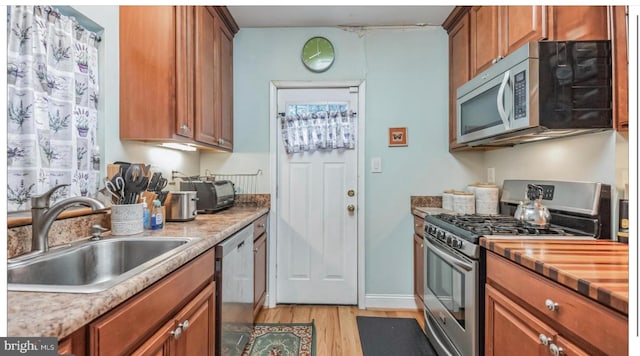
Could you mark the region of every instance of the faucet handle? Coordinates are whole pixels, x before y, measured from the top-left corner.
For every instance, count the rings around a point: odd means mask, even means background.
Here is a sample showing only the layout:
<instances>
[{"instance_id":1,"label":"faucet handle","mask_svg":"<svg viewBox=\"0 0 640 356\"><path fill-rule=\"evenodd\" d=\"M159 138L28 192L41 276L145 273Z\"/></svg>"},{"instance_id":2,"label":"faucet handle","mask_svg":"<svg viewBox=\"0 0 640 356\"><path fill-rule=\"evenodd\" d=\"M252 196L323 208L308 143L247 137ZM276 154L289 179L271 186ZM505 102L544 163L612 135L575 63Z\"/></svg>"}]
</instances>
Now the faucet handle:
<instances>
[{"instance_id":1,"label":"faucet handle","mask_svg":"<svg viewBox=\"0 0 640 356\"><path fill-rule=\"evenodd\" d=\"M107 231L108 229L103 227L100 225L96 224L91 227L91 236L92 234L91 240L99 240L101 237L101 233Z\"/></svg>"},{"instance_id":2,"label":"faucet handle","mask_svg":"<svg viewBox=\"0 0 640 356\"><path fill-rule=\"evenodd\" d=\"M64 187L69 186L69 184L61 184L56 186L55 186L43 194L31 197L31 204L32 208L49 208L49 204L51 195L57 190Z\"/></svg>"}]
</instances>

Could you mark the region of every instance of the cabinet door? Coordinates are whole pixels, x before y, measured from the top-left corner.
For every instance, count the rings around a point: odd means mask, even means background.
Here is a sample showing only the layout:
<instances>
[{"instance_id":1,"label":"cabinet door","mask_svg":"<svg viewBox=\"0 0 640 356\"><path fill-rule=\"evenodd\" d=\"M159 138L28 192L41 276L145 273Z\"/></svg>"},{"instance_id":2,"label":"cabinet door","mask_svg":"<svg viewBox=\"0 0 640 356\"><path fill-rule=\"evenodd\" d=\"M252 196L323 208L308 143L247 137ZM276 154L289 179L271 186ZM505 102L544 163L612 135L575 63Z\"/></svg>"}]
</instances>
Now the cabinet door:
<instances>
[{"instance_id":1,"label":"cabinet door","mask_svg":"<svg viewBox=\"0 0 640 356\"><path fill-rule=\"evenodd\" d=\"M219 136L220 140L219 145L223 148L230 150L233 148L233 35L222 21L218 21L216 34L219 47L219 58L220 72L218 95L220 100L219 105Z\"/></svg>"},{"instance_id":2,"label":"cabinet door","mask_svg":"<svg viewBox=\"0 0 640 356\"><path fill-rule=\"evenodd\" d=\"M176 66L175 70L176 74L176 101L175 130L176 134L189 138L194 138L194 102L193 98L194 94L194 79L195 75L194 70L194 46L195 7L191 6L175 6L176 20Z\"/></svg>"},{"instance_id":3,"label":"cabinet door","mask_svg":"<svg viewBox=\"0 0 640 356\"><path fill-rule=\"evenodd\" d=\"M549 6L550 39L555 40L609 40L608 19L607 6Z\"/></svg>"},{"instance_id":4,"label":"cabinet door","mask_svg":"<svg viewBox=\"0 0 640 356\"><path fill-rule=\"evenodd\" d=\"M628 67L628 7L624 6L612 6L610 9L610 18L612 30L613 70L614 77L613 82L614 117L616 129L620 131L627 131L629 122L628 88L629 84Z\"/></svg>"},{"instance_id":5,"label":"cabinet door","mask_svg":"<svg viewBox=\"0 0 640 356\"><path fill-rule=\"evenodd\" d=\"M266 294L267 266L266 233L263 233L259 238L254 241L254 320L263 306Z\"/></svg>"},{"instance_id":6,"label":"cabinet door","mask_svg":"<svg viewBox=\"0 0 640 356\"><path fill-rule=\"evenodd\" d=\"M590 355L590 353L579 347L561 336L557 336L553 344L556 345L557 349L561 355L566 356L585 356Z\"/></svg>"},{"instance_id":7,"label":"cabinet door","mask_svg":"<svg viewBox=\"0 0 640 356\"><path fill-rule=\"evenodd\" d=\"M82 327L76 331L72 334L59 341L58 348L58 353L61 355L65 355L84 356L86 353L86 327Z\"/></svg>"},{"instance_id":8,"label":"cabinet door","mask_svg":"<svg viewBox=\"0 0 640 356\"><path fill-rule=\"evenodd\" d=\"M470 9L471 41L471 78L491 66L500 54L499 31L499 6L475 6Z\"/></svg>"},{"instance_id":9,"label":"cabinet door","mask_svg":"<svg viewBox=\"0 0 640 356\"><path fill-rule=\"evenodd\" d=\"M177 326L182 328L182 333L176 340L176 355L182 356L199 355L208 355L213 356L215 348L215 284L213 281L189 303L176 317Z\"/></svg>"},{"instance_id":10,"label":"cabinet door","mask_svg":"<svg viewBox=\"0 0 640 356\"><path fill-rule=\"evenodd\" d=\"M456 91L458 87L466 82L470 79L470 26L469 13L465 13L459 22L453 27L449 33L449 148L452 150L466 146L457 143L457 132L456 95Z\"/></svg>"},{"instance_id":11,"label":"cabinet door","mask_svg":"<svg viewBox=\"0 0 640 356\"><path fill-rule=\"evenodd\" d=\"M176 107L175 103L176 85L176 23L175 8L171 6L120 6L119 11L119 26L120 106L120 138L133 140L162 139L172 138L175 133L175 125Z\"/></svg>"},{"instance_id":12,"label":"cabinet door","mask_svg":"<svg viewBox=\"0 0 640 356\"><path fill-rule=\"evenodd\" d=\"M413 242L414 250L414 294L416 302L420 308L424 308L424 245L423 238L415 233L414 236L414 244Z\"/></svg>"},{"instance_id":13,"label":"cabinet door","mask_svg":"<svg viewBox=\"0 0 640 356\"><path fill-rule=\"evenodd\" d=\"M132 353L132 356L170 356L175 354L175 342L174 344L175 336L171 333L176 331L177 326L174 320L171 320L163 325L163 326Z\"/></svg>"},{"instance_id":14,"label":"cabinet door","mask_svg":"<svg viewBox=\"0 0 640 356\"><path fill-rule=\"evenodd\" d=\"M557 334L557 332L489 285L486 285L485 346L485 355L490 356L512 355L527 356L536 356L549 355L548 345ZM544 338L548 338L547 346L540 340Z\"/></svg>"},{"instance_id":15,"label":"cabinet door","mask_svg":"<svg viewBox=\"0 0 640 356\"><path fill-rule=\"evenodd\" d=\"M502 51L501 55L505 57L509 54L529 41L538 41L547 37L547 23L545 6L500 6L501 41L503 41L501 47Z\"/></svg>"},{"instance_id":16,"label":"cabinet door","mask_svg":"<svg viewBox=\"0 0 640 356\"><path fill-rule=\"evenodd\" d=\"M216 116L216 111L219 106L218 101L219 94L216 90L216 86L217 74L219 63L216 63L217 50L215 40L216 22L217 20L214 14L215 10L210 7L196 6L196 18L195 35L196 39L195 58L196 77L195 98L195 140L204 143L218 146L218 140Z\"/></svg>"}]
</instances>

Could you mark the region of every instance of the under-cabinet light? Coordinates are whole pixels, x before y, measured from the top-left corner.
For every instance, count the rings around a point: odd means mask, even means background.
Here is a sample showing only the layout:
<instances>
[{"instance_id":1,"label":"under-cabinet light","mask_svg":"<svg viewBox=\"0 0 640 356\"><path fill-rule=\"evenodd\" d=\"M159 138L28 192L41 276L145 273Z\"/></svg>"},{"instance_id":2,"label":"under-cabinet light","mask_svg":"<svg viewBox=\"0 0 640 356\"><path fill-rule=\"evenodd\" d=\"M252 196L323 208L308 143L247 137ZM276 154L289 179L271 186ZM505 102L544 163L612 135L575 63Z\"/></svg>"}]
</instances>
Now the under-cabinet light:
<instances>
[{"instance_id":1,"label":"under-cabinet light","mask_svg":"<svg viewBox=\"0 0 640 356\"><path fill-rule=\"evenodd\" d=\"M184 151L197 151L196 147L191 145L178 143L170 142L168 143L162 143L161 146L168 148L176 149Z\"/></svg>"}]
</instances>

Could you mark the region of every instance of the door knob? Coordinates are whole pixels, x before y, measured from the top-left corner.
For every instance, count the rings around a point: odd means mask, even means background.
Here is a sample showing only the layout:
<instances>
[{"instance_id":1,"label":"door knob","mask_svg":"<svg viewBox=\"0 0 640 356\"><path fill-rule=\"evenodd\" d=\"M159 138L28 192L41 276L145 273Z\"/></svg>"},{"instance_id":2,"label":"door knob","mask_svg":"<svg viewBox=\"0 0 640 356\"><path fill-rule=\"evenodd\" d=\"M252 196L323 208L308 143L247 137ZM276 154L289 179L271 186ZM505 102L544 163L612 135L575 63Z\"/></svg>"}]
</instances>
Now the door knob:
<instances>
[{"instance_id":1,"label":"door knob","mask_svg":"<svg viewBox=\"0 0 640 356\"><path fill-rule=\"evenodd\" d=\"M347 207L347 210L350 212L354 212L355 210L355 205L351 204L350 203Z\"/></svg>"},{"instance_id":2,"label":"door knob","mask_svg":"<svg viewBox=\"0 0 640 356\"><path fill-rule=\"evenodd\" d=\"M355 195L355 191L352 189L350 190L348 190L347 194L349 197L353 197Z\"/></svg>"}]
</instances>

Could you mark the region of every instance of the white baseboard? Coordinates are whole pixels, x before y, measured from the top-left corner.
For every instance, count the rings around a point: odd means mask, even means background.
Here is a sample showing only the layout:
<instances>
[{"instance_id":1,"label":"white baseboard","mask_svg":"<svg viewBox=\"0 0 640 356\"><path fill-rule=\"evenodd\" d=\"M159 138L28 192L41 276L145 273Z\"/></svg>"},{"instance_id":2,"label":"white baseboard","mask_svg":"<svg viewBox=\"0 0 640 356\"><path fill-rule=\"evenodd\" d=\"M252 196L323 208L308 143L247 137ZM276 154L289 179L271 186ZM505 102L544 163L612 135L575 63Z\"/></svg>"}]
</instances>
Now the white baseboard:
<instances>
[{"instance_id":1,"label":"white baseboard","mask_svg":"<svg viewBox=\"0 0 640 356\"><path fill-rule=\"evenodd\" d=\"M415 301L413 294L409 295L393 294L365 294L365 308L405 309L419 309Z\"/></svg>"}]
</instances>

